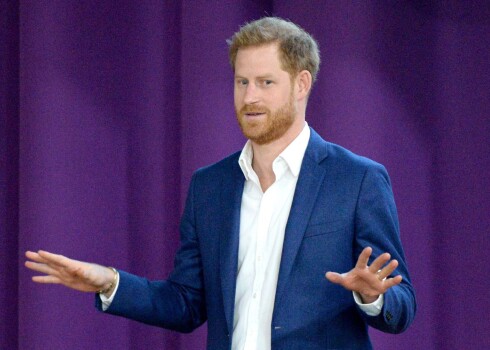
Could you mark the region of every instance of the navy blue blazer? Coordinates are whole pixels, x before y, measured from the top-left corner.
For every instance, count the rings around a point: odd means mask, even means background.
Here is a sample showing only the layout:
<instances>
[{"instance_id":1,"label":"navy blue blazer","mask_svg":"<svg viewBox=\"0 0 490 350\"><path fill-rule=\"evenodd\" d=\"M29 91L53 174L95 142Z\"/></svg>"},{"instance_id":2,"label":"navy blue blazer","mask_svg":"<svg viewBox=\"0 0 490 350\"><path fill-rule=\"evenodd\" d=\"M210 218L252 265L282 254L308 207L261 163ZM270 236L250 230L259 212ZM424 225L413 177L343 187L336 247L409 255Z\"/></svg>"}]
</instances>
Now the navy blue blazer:
<instances>
[{"instance_id":1,"label":"navy blue blazer","mask_svg":"<svg viewBox=\"0 0 490 350\"><path fill-rule=\"evenodd\" d=\"M272 349L371 349L367 328L371 326L385 332L396 333L404 331L413 320L416 308L415 294L411 284L399 235L398 218L388 175L383 166L370 160L356 155L341 147L325 141L311 129L311 135L302 164L286 229L271 328ZM239 240L240 205L245 179L238 164L239 152L211 166L200 169L193 175L181 223L181 245L176 256L174 270L166 281L151 281L120 271L120 283L117 294L107 312L150 324L187 333L207 321L208 325L207 348L213 350L230 349L233 330L233 319ZM351 292L326 280L325 271L347 272L354 266L361 251L369 245L374 249L371 260L385 251L400 262L394 274L402 274L403 283L388 290L384 297L384 304L381 314L375 317L368 316L357 308Z\"/></svg>"}]
</instances>

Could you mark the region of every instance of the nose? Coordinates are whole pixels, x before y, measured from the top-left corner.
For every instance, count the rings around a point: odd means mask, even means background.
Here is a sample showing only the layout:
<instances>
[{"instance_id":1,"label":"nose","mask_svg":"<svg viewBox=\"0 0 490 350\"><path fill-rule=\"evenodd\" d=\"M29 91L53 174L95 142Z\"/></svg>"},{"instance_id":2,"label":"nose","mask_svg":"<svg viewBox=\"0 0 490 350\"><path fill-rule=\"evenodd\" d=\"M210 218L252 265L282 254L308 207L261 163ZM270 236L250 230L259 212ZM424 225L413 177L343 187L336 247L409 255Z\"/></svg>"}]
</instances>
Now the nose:
<instances>
[{"instance_id":1,"label":"nose","mask_svg":"<svg viewBox=\"0 0 490 350\"><path fill-rule=\"evenodd\" d=\"M244 99L244 103L247 104L253 104L258 102L259 100L259 92L255 84L251 83L247 85L245 92Z\"/></svg>"}]
</instances>

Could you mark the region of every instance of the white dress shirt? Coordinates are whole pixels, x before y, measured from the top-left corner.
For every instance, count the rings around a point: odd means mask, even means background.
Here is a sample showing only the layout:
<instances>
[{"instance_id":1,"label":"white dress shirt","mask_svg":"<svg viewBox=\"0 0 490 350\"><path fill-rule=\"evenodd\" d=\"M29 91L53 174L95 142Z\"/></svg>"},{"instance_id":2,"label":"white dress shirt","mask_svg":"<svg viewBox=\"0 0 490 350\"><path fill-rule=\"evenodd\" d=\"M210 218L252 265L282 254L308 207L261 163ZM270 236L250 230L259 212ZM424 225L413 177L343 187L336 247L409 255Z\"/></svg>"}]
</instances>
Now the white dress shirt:
<instances>
[{"instance_id":1,"label":"white dress shirt","mask_svg":"<svg viewBox=\"0 0 490 350\"><path fill-rule=\"evenodd\" d=\"M296 138L273 162L272 166L275 176L275 182L263 193L257 174L252 167L253 152L251 142L247 142L239 158L239 164L246 178L242 197L240 219L240 231L238 261L238 270L235 299L234 326L232 341L232 350L253 349L267 350L271 348L271 323L277 283L285 230L303 157L310 137L310 129L306 124L302 131Z\"/></svg>"},{"instance_id":2,"label":"white dress shirt","mask_svg":"<svg viewBox=\"0 0 490 350\"><path fill-rule=\"evenodd\" d=\"M262 191L258 177L252 167L253 152L250 140L245 144L239 159L239 164L246 179L243 192L241 206L238 264L238 273L236 285L235 303L232 344L232 350L267 350L271 348L271 323L285 231L300 170L305 151L310 137L310 130L306 122L303 130L289 146L274 160L272 165L276 180L264 193ZM354 292L354 300L365 313L373 317L380 313L383 303L383 295L371 304L362 304L360 297ZM103 310L107 309L115 296L119 282L110 298L100 295Z\"/></svg>"},{"instance_id":3,"label":"white dress shirt","mask_svg":"<svg viewBox=\"0 0 490 350\"><path fill-rule=\"evenodd\" d=\"M239 158L239 164L246 179L241 203L240 232L238 263L238 272L235 299L234 325L232 341L232 350L267 350L271 348L271 324L281 257L285 231L302 162L310 137L310 130L306 122L303 130L273 162L273 169L276 179L274 183L263 193L261 187L259 179L252 167L253 151L250 141L247 142ZM383 303L383 295L371 304L362 304L360 296L354 293L354 300L365 313L373 317L380 313Z\"/></svg>"}]
</instances>

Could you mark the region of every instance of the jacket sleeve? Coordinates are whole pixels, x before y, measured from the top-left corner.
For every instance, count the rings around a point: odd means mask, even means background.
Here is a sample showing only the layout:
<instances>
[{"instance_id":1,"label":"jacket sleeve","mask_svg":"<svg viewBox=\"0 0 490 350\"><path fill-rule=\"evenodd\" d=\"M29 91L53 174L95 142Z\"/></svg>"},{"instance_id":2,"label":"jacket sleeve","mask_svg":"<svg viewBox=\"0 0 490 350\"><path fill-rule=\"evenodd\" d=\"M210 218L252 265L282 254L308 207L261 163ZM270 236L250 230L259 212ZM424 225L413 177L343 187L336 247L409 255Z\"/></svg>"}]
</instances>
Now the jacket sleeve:
<instances>
[{"instance_id":1,"label":"jacket sleeve","mask_svg":"<svg viewBox=\"0 0 490 350\"><path fill-rule=\"evenodd\" d=\"M414 289L411 283L405 257L400 239L398 217L390 182L388 174L383 166L376 164L367 168L363 178L356 207L355 225L356 229L355 248L356 258L366 246L374 248L369 264L378 256L385 252L390 253L392 259L398 260L399 264L391 277L400 274L403 279L400 284L391 288L385 293L383 307L379 315L373 317L361 312L369 325L384 332L393 333L403 332L413 321L416 311L416 302Z\"/></svg>"},{"instance_id":2,"label":"jacket sleeve","mask_svg":"<svg viewBox=\"0 0 490 350\"><path fill-rule=\"evenodd\" d=\"M194 222L194 191L195 175L191 183L180 227L181 244L174 263L174 269L168 280L152 281L121 271L119 286L113 301L106 312L148 324L183 332L189 332L196 328L206 321L207 317L206 312L200 249ZM102 311L100 298L96 296L96 307Z\"/></svg>"}]
</instances>

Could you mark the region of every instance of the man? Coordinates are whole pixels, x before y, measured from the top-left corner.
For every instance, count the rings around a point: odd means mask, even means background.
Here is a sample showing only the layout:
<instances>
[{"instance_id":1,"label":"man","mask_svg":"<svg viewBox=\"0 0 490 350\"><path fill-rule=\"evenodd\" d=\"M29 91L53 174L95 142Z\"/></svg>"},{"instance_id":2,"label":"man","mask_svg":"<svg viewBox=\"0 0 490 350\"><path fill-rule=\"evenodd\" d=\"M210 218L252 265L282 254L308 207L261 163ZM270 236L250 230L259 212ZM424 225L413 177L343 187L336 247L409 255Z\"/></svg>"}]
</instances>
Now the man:
<instances>
[{"instance_id":1,"label":"man","mask_svg":"<svg viewBox=\"0 0 490 350\"><path fill-rule=\"evenodd\" d=\"M181 245L176 257L174 269L168 280L151 282L128 273L94 264L81 262L43 251L25 253L30 260L26 266L47 275L33 277L34 282L59 283L75 289L98 293L97 306L109 313L183 332L191 331L208 320L208 349L323 349L330 348L369 349L368 324L384 332L397 333L407 329L414 317L416 305L400 240L396 211L388 176L383 166L323 140L305 122L307 101L320 63L317 45L310 35L292 23L278 18L264 18L246 25L230 39L230 61L235 74L234 95L236 113L239 124L248 141L242 150L215 164L199 170L193 175L181 224ZM348 271L342 274L327 271Z\"/></svg>"}]
</instances>

